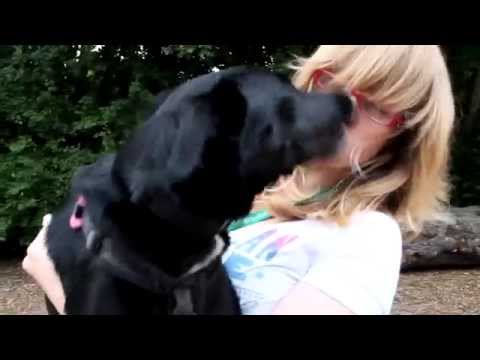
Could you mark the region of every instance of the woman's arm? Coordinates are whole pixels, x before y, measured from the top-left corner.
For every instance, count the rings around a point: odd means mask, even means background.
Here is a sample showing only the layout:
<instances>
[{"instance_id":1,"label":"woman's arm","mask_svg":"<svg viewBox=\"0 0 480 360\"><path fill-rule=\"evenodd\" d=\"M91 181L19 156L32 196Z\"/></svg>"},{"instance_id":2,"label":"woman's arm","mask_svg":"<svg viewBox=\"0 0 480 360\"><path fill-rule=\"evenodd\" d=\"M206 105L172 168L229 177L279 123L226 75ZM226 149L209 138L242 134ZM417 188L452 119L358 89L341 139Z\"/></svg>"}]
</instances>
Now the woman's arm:
<instances>
[{"instance_id":1,"label":"woman's arm","mask_svg":"<svg viewBox=\"0 0 480 360\"><path fill-rule=\"evenodd\" d=\"M338 302L325 294L317 288L305 283L300 283L291 290L288 295L279 302L273 310L272 315L355 315L355 314Z\"/></svg>"},{"instance_id":2,"label":"woman's arm","mask_svg":"<svg viewBox=\"0 0 480 360\"><path fill-rule=\"evenodd\" d=\"M54 265L50 258L49 258L45 242L47 229L52 215L46 215L43 220L43 226L42 228L32 243L28 247L26 256L22 263L23 269L31 276L32 276L45 293L60 314L64 314L65 296L64 291L59 277L55 270Z\"/></svg>"}]
</instances>

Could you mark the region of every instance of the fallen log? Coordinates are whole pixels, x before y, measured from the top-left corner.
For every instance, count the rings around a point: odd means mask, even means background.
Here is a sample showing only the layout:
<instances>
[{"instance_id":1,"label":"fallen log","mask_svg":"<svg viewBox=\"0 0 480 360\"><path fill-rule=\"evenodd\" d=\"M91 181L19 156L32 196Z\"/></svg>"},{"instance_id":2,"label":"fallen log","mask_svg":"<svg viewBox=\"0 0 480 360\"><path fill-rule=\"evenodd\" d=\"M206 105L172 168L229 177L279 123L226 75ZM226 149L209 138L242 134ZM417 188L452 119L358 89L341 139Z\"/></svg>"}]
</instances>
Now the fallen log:
<instances>
[{"instance_id":1,"label":"fallen log","mask_svg":"<svg viewBox=\"0 0 480 360\"><path fill-rule=\"evenodd\" d=\"M402 272L421 270L428 270L450 268L480 267L480 206L472 206L463 208L452 208L450 211L451 217L450 221L428 223L418 238L404 241L403 247Z\"/></svg>"}]
</instances>

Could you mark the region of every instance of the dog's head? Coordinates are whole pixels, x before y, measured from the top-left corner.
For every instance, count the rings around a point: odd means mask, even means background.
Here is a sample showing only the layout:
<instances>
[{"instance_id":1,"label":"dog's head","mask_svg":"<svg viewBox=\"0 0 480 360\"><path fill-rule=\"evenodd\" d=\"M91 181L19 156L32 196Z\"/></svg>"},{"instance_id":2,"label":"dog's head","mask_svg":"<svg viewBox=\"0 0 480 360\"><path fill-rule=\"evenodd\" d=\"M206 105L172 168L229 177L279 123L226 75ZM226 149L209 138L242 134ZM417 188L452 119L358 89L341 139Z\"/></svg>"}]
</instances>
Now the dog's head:
<instances>
[{"instance_id":1,"label":"dog's head","mask_svg":"<svg viewBox=\"0 0 480 360\"><path fill-rule=\"evenodd\" d=\"M288 174L297 165L315 158L332 156L341 148L345 130L351 118L352 104L347 97L336 95L305 93L294 88L288 80L269 72L242 68L236 68L196 78L180 86L161 98L156 111L144 125L105 164L99 163L95 168L101 169L102 181L94 186L86 184L79 191L86 199L86 223L88 244L102 243L89 239L91 233L110 244L109 253L124 258L134 253L171 274L180 274L195 267L199 260L219 255L223 247L214 236L225 222L239 217L248 213L255 195L283 174Z\"/></svg>"},{"instance_id":2,"label":"dog's head","mask_svg":"<svg viewBox=\"0 0 480 360\"><path fill-rule=\"evenodd\" d=\"M154 212L165 213L177 207L207 219L216 219L220 222L244 215L249 209L255 195L281 175L288 173L297 165L313 158L333 155L342 145L344 129L348 125L352 108L350 100L345 96L302 92L293 87L289 81L270 72L239 67L202 76L187 82L170 93L147 123L120 152L116 162L115 172L128 189L133 202L147 204Z\"/></svg>"}]
</instances>

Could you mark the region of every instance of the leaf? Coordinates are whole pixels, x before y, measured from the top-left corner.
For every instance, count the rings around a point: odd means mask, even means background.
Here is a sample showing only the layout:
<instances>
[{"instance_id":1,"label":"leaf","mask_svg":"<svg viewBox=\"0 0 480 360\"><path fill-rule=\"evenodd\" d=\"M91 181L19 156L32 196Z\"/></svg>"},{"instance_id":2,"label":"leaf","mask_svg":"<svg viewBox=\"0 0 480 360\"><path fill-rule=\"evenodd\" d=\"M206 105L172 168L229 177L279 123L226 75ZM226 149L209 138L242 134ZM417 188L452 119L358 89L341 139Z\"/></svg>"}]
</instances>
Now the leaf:
<instances>
[{"instance_id":1,"label":"leaf","mask_svg":"<svg viewBox=\"0 0 480 360\"><path fill-rule=\"evenodd\" d=\"M7 231L9 223L7 219L2 217L0 217L0 242L2 241L6 241L7 234Z\"/></svg>"},{"instance_id":2,"label":"leaf","mask_svg":"<svg viewBox=\"0 0 480 360\"><path fill-rule=\"evenodd\" d=\"M33 208L37 204L37 200L35 199L28 199L23 201L22 201L17 204L17 210L19 211L23 211L26 209Z\"/></svg>"},{"instance_id":3,"label":"leaf","mask_svg":"<svg viewBox=\"0 0 480 360\"><path fill-rule=\"evenodd\" d=\"M11 152L15 153L19 153L21 152L31 144L31 140L25 137L22 137L10 144L9 145L8 147Z\"/></svg>"},{"instance_id":4,"label":"leaf","mask_svg":"<svg viewBox=\"0 0 480 360\"><path fill-rule=\"evenodd\" d=\"M17 196L23 191L27 189L31 186L29 183L18 183L13 185L6 191L6 195L9 196Z\"/></svg>"}]
</instances>

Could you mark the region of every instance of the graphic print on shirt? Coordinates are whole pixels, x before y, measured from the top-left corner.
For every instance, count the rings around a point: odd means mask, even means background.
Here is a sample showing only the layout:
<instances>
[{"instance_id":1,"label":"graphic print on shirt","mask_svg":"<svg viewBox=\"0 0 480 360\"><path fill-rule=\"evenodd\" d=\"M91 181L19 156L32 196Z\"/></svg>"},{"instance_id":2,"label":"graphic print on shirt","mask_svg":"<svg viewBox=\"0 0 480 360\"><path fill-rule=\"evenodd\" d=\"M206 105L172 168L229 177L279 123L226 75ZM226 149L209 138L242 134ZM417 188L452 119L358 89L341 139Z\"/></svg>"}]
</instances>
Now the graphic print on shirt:
<instances>
[{"instance_id":1,"label":"graphic print on shirt","mask_svg":"<svg viewBox=\"0 0 480 360\"><path fill-rule=\"evenodd\" d=\"M275 263L276 258L286 246L293 242L298 237L295 235L279 233L277 229L270 229L252 237L252 238L237 242L233 241L231 247L224 257L224 264L231 279L235 286L241 300L242 310L248 313L249 309L256 307L259 303L273 301L283 289L288 287L293 280L286 269ZM263 289L259 291L265 284L269 284L269 288L267 292Z\"/></svg>"}]
</instances>

